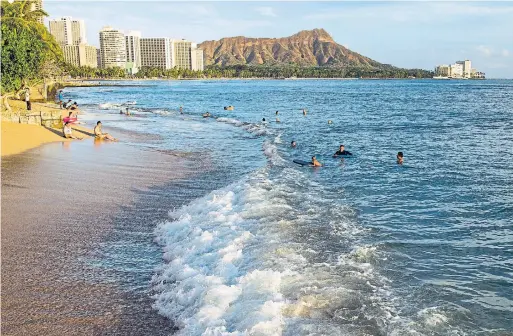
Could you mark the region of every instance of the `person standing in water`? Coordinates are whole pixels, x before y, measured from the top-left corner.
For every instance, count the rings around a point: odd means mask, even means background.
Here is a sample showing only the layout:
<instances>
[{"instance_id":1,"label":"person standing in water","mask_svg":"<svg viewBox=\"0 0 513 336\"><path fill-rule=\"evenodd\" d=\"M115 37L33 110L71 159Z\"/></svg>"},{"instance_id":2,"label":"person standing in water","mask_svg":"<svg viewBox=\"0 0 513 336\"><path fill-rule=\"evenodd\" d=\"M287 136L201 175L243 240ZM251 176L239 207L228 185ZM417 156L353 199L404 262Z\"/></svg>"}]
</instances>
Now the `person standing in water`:
<instances>
[{"instance_id":1,"label":"person standing in water","mask_svg":"<svg viewBox=\"0 0 513 336\"><path fill-rule=\"evenodd\" d=\"M402 165L404 161L403 156L403 152L398 152L396 157L397 159L397 164Z\"/></svg>"},{"instance_id":2,"label":"person standing in water","mask_svg":"<svg viewBox=\"0 0 513 336\"><path fill-rule=\"evenodd\" d=\"M180 115L181 114L183 114L183 109L181 105L179 108Z\"/></svg>"},{"instance_id":3,"label":"person standing in water","mask_svg":"<svg viewBox=\"0 0 513 336\"><path fill-rule=\"evenodd\" d=\"M339 149L333 156L333 157L342 156L352 156L352 153L348 151L346 151L344 145L340 145Z\"/></svg>"},{"instance_id":4,"label":"person standing in water","mask_svg":"<svg viewBox=\"0 0 513 336\"><path fill-rule=\"evenodd\" d=\"M307 110L305 109L303 109L303 115L306 116L307 114Z\"/></svg>"},{"instance_id":5,"label":"person standing in water","mask_svg":"<svg viewBox=\"0 0 513 336\"><path fill-rule=\"evenodd\" d=\"M317 160L315 156L312 157L312 162L311 162L314 167L322 167L322 164Z\"/></svg>"}]
</instances>

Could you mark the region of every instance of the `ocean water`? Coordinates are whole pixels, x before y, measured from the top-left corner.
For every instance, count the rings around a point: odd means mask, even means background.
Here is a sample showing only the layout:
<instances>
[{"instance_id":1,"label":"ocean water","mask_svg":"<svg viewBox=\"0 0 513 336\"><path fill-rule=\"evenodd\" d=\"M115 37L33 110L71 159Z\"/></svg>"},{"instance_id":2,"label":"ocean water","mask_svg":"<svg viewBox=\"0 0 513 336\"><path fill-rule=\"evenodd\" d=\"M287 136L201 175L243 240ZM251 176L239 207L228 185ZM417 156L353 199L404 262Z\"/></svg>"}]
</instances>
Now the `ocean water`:
<instances>
[{"instance_id":1,"label":"ocean water","mask_svg":"<svg viewBox=\"0 0 513 336\"><path fill-rule=\"evenodd\" d=\"M155 227L154 238L158 247L151 284L155 309L178 325L178 335L513 335L513 81L448 81L416 80L368 81L362 80L332 81L326 80L242 81L152 81L130 82L135 86L78 88L65 90L87 112L82 119L88 122L102 120L105 130L114 127L153 135L128 144L158 150L178 150L209 160L212 170L198 175L195 187L205 191L182 207L169 209L169 214ZM313 154L325 165L321 168L302 167L291 162L295 159L309 160ZM345 159L331 157L341 143L355 156ZM404 151L405 163L401 167L394 162L397 151ZM204 173L218 179L215 188L203 178ZM118 114L128 106L135 116L129 117ZM216 118L202 118L201 114L208 111ZM222 109L226 105L236 106L233 112ZM298 148L290 148L291 140L297 141ZM183 105L183 116L177 111Z\"/></svg>"}]
</instances>

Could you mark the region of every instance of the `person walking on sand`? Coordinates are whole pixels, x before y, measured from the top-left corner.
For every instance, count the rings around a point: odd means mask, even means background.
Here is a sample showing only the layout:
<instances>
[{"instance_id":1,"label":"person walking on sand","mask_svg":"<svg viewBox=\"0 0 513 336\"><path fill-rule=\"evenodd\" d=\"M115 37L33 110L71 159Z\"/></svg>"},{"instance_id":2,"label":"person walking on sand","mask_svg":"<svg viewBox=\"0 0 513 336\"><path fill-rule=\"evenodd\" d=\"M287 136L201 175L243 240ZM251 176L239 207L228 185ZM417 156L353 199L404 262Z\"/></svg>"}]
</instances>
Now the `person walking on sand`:
<instances>
[{"instance_id":1,"label":"person walking on sand","mask_svg":"<svg viewBox=\"0 0 513 336\"><path fill-rule=\"evenodd\" d=\"M30 90L27 86L25 89L25 97L26 107L29 112L31 109L30 94Z\"/></svg>"},{"instance_id":2,"label":"person walking on sand","mask_svg":"<svg viewBox=\"0 0 513 336\"><path fill-rule=\"evenodd\" d=\"M107 133L103 133L102 129L102 125L101 121L98 121L97 124L94 129L94 133L96 138L101 139L106 139L112 141L117 141L117 139L113 137L109 134Z\"/></svg>"}]
</instances>

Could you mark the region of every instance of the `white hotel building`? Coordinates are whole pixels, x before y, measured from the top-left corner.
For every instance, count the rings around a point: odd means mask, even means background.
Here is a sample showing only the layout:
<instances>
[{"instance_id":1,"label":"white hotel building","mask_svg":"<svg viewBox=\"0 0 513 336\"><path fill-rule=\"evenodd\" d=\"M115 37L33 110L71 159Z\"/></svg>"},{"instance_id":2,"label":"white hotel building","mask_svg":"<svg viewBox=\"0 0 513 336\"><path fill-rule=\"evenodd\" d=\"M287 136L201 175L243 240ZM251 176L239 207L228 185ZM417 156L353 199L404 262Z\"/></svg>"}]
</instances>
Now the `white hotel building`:
<instances>
[{"instance_id":1,"label":"white hotel building","mask_svg":"<svg viewBox=\"0 0 513 336\"><path fill-rule=\"evenodd\" d=\"M61 19L51 20L49 22L49 31L54 37L56 41L61 47L63 51L64 58L66 62L75 66L82 66L97 67L96 48L87 44L86 35L85 24L83 20L75 20L70 17L62 17Z\"/></svg>"},{"instance_id":2,"label":"white hotel building","mask_svg":"<svg viewBox=\"0 0 513 336\"><path fill-rule=\"evenodd\" d=\"M117 67L126 68L127 61L126 42L124 33L121 31L113 28L109 26L105 26L99 33L100 43L100 51L102 63L102 67L106 68L113 67Z\"/></svg>"},{"instance_id":3,"label":"white hotel building","mask_svg":"<svg viewBox=\"0 0 513 336\"><path fill-rule=\"evenodd\" d=\"M471 60L465 60L463 61L457 61L456 63L449 65L440 65L435 68L435 78L446 78L463 79L480 78L478 79L484 78L485 74L477 71L471 67Z\"/></svg>"}]
</instances>

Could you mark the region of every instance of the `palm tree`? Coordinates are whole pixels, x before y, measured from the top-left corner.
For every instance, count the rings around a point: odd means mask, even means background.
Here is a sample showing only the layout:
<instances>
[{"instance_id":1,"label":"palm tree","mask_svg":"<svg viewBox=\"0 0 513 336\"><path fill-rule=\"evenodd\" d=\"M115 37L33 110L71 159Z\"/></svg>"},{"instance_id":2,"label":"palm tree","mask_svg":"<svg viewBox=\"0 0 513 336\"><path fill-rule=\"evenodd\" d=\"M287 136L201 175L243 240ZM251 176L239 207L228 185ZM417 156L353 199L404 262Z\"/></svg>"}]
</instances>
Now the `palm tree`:
<instances>
[{"instance_id":1,"label":"palm tree","mask_svg":"<svg viewBox=\"0 0 513 336\"><path fill-rule=\"evenodd\" d=\"M1 0L1 15L2 19L20 19L29 22L36 22L43 17L49 16L44 10L38 9L33 9L36 1L32 0L18 0L11 3L11 2L5 0Z\"/></svg>"}]
</instances>

